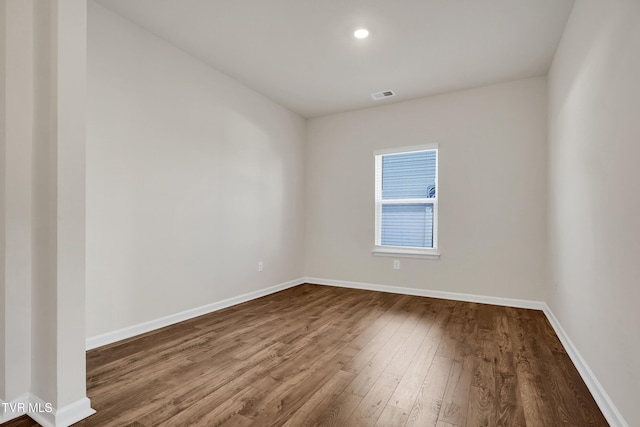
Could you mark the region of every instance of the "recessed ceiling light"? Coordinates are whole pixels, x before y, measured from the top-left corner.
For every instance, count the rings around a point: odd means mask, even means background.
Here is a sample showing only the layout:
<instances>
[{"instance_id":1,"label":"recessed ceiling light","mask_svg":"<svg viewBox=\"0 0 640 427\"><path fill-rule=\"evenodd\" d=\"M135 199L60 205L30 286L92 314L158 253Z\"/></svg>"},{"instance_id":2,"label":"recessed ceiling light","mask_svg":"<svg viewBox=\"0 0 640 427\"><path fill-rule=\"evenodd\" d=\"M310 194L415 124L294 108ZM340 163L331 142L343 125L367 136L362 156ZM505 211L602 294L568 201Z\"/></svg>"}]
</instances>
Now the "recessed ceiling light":
<instances>
[{"instance_id":1,"label":"recessed ceiling light","mask_svg":"<svg viewBox=\"0 0 640 427\"><path fill-rule=\"evenodd\" d=\"M354 37L361 39L367 38L369 34L369 31L365 28L360 28L354 31Z\"/></svg>"}]
</instances>

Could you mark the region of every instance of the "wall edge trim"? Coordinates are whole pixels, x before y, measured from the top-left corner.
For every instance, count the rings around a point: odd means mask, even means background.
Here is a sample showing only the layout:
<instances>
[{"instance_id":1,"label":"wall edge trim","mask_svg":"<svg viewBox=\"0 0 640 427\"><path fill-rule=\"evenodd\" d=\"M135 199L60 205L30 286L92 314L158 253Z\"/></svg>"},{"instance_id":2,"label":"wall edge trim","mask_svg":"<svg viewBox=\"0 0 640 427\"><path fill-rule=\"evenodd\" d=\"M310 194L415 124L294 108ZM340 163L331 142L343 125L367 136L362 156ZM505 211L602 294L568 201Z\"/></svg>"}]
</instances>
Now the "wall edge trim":
<instances>
[{"instance_id":1,"label":"wall edge trim","mask_svg":"<svg viewBox=\"0 0 640 427\"><path fill-rule=\"evenodd\" d=\"M629 427L625 420L561 325L546 302L533 300L528 300L432 290L377 284L329 279L313 277L303 277L266 288L170 315L151 321L145 322L108 333L87 338L86 343L87 350L113 343L199 316L213 312L306 283L324 286L330 286L426 297L520 308L539 310L544 313L606 419L612 426ZM59 427L64 424L45 423L49 426ZM3 422L24 414L19 414L14 417L0 420ZM92 414L92 412L77 420ZM40 419L34 418L39 423ZM88 405L89 410L93 411Z\"/></svg>"},{"instance_id":2,"label":"wall edge trim","mask_svg":"<svg viewBox=\"0 0 640 427\"><path fill-rule=\"evenodd\" d=\"M629 427L629 425L625 420L601 384L561 325L548 305L544 303L543 311L579 373L604 416L611 426Z\"/></svg>"},{"instance_id":3,"label":"wall edge trim","mask_svg":"<svg viewBox=\"0 0 640 427\"><path fill-rule=\"evenodd\" d=\"M96 413L91 407L89 398L85 397L60 408L53 408L52 412L28 410L27 415L35 421L44 427L67 427ZM46 402L34 394L30 394L30 403L44 409Z\"/></svg>"},{"instance_id":4,"label":"wall edge trim","mask_svg":"<svg viewBox=\"0 0 640 427\"><path fill-rule=\"evenodd\" d=\"M313 284L375 291L436 298L521 308L541 310L545 315L561 342L604 416L611 426L618 427L630 427L627 423L599 381L565 331L546 302L541 301L525 300L460 293L393 286L310 277L306 277L304 282Z\"/></svg>"},{"instance_id":5,"label":"wall edge trim","mask_svg":"<svg viewBox=\"0 0 640 427\"><path fill-rule=\"evenodd\" d=\"M86 339L86 350L90 350L168 326L203 315L211 313L222 309L249 301L274 293L305 283L302 277L255 291L208 304L165 316L160 318L129 326L121 329L91 337Z\"/></svg>"},{"instance_id":6,"label":"wall edge trim","mask_svg":"<svg viewBox=\"0 0 640 427\"><path fill-rule=\"evenodd\" d=\"M4 423L19 417L27 414L26 409L25 409L30 401L30 397L29 393L25 393L10 401L6 402L0 398L0 424ZM6 410L12 406L16 408L16 409L22 406L23 408L19 410L14 411Z\"/></svg>"},{"instance_id":7,"label":"wall edge trim","mask_svg":"<svg viewBox=\"0 0 640 427\"><path fill-rule=\"evenodd\" d=\"M21 409L16 411L8 412L3 409L7 406L2 404L2 412L0 416L0 423L4 423L19 417L26 415L44 427L67 427L97 412L91 408L90 401L87 397L82 398L72 403L61 408L56 409L39 397L31 393L26 393L9 402L0 401L0 403L8 403L15 405L22 404Z\"/></svg>"},{"instance_id":8,"label":"wall edge trim","mask_svg":"<svg viewBox=\"0 0 640 427\"><path fill-rule=\"evenodd\" d=\"M543 310L545 303L540 301L527 300L479 295L442 291L421 289L368 283L326 279L311 277L305 277L306 283L351 288L409 295L444 299L504 306L539 310Z\"/></svg>"}]
</instances>

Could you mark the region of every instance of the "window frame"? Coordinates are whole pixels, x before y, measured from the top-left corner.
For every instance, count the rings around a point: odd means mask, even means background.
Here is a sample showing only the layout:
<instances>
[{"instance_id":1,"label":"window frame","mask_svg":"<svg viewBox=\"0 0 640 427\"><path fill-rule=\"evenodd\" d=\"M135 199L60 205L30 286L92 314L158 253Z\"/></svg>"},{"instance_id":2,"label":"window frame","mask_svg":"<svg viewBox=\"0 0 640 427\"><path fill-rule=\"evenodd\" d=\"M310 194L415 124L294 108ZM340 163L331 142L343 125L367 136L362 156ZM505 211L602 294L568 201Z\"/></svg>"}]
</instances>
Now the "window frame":
<instances>
[{"instance_id":1,"label":"window frame","mask_svg":"<svg viewBox=\"0 0 640 427\"><path fill-rule=\"evenodd\" d=\"M439 186L438 182L439 168L439 144L425 144L421 145L377 150L374 151L375 171L375 185L374 190L375 196L375 240L372 252L373 256L386 256L416 258L439 259L440 255L438 247L438 210ZM435 197L431 198L421 198L382 200L382 158L386 155L406 154L416 152L423 152L426 151L435 151L436 158L435 171ZM433 247L431 248L396 246L387 246L381 244L382 224L382 206L385 205L412 204L410 203L425 203L433 205Z\"/></svg>"}]
</instances>

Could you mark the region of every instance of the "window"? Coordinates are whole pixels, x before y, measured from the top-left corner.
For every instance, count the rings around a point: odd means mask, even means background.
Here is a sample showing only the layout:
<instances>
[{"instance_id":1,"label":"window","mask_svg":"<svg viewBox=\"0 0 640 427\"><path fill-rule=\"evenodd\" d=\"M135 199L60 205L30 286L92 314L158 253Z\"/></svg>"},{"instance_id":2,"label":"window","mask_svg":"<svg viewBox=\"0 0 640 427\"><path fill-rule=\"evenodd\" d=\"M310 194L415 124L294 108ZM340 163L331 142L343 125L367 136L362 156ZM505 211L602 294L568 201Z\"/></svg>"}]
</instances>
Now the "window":
<instances>
[{"instance_id":1,"label":"window","mask_svg":"<svg viewBox=\"0 0 640 427\"><path fill-rule=\"evenodd\" d=\"M437 243L438 197L438 150L436 145L430 145L379 151L375 151L375 247L372 254L378 255L438 258Z\"/></svg>"}]
</instances>

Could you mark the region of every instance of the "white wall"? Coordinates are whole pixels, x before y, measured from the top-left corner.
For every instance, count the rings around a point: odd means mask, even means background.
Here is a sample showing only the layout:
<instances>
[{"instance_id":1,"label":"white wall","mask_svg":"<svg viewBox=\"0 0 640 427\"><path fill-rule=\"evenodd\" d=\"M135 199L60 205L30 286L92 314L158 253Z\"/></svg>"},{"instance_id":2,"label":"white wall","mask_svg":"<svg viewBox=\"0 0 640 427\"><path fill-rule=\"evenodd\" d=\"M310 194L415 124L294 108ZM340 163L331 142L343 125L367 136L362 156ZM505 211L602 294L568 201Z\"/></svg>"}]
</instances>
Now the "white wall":
<instances>
[{"instance_id":1,"label":"white wall","mask_svg":"<svg viewBox=\"0 0 640 427\"><path fill-rule=\"evenodd\" d=\"M551 282L557 287L550 300L550 306L577 347L628 423L633 426L640 425L638 398L640 394L640 313L638 309L640 266L637 259L640 252L640 205L638 184L640 180L640 123L638 119L640 110L640 2L629 0L581 0L576 3L549 75L549 194Z\"/></svg>"},{"instance_id":2,"label":"white wall","mask_svg":"<svg viewBox=\"0 0 640 427\"><path fill-rule=\"evenodd\" d=\"M89 2L87 193L87 333L90 337L271 286L303 276L304 190L303 174L305 120L93 2ZM264 272L257 273L257 261L264 261Z\"/></svg>"},{"instance_id":3,"label":"white wall","mask_svg":"<svg viewBox=\"0 0 640 427\"><path fill-rule=\"evenodd\" d=\"M6 94L6 54L5 50L6 40L6 2L0 2L0 73L0 119L0 161L0 294L3 298L0 302L0 353L5 361L6 356L5 353L6 328L5 279L5 250L6 246L5 225L5 195L6 177L5 154L6 138L5 134ZM0 399L6 400L6 388L5 386L7 365L4 361L0 367Z\"/></svg>"},{"instance_id":4,"label":"white wall","mask_svg":"<svg viewBox=\"0 0 640 427\"><path fill-rule=\"evenodd\" d=\"M33 43L32 4L15 0L8 0L0 6L3 12L2 40L2 68L1 75L3 90L0 100L2 116L0 158L1 183L0 196L2 200L0 254L0 296L2 331L1 377L2 381L0 399L10 401L25 393L30 388L30 314L31 248L31 206L30 199L31 169L30 165L33 115L32 108L33 84L33 69L32 47ZM0 408L0 421L3 412Z\"/></svg>"},{"instance_id":5,"label":"white wall","mask_svg":"<svg viewBox=\"0 0 640 427\"><path fill-rule=\"evenodd\" d=\"M33 136L31 202L32 206L32 252L31 311L32 375L31 392L46 402L51 402L58 411L54 414L41 414L57 425L67 424L88 416L93 412L86 397L86 380L84 334L85 312L85 176L86 46L86 0L53 0L48 2L34 1L34 59Z\"/></svg>"},{"instance_id":6,"label":"white wall","mask_svg":"<svg viewBox=\"0 0 640 427\"><path fill-rule=\"evenodd\" d=\"M546 295L546 78L535 78L314 119L308 122L307 175L306 274L312 277L504 297L543 300ZM374 240L374 168L373 151L377 149L426 144L439 143L439 232L440 260L402 259L400 270L392 270L392 258L371 256Z\"/></svg>"},{"instance_id":7,"label":"white wall","mask_svg":"<svg viewBox=\"0 0 640 427\"><path fill-rule=\"evenodd\" d=\"M4 271L0 280L3 310L2 327L2 400L25 403L26 401L48 403L56 410L52 414L27 411L42 425L66 426L93 413L86 395L84 312L85 276L84 265L85 217L84 170L86 65L86 4L84 0L7 0L2 2L2 76L4 91L2 101L2 153L3 219L2 223ZM0 421L21 415L24 411L8 409L7 413L0 413Z\"/></svg>"}]
</instances>

